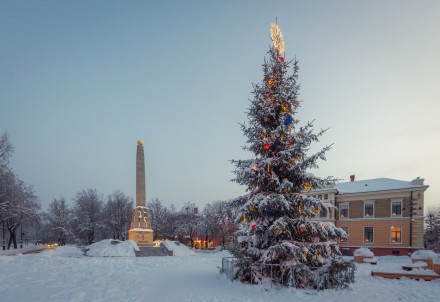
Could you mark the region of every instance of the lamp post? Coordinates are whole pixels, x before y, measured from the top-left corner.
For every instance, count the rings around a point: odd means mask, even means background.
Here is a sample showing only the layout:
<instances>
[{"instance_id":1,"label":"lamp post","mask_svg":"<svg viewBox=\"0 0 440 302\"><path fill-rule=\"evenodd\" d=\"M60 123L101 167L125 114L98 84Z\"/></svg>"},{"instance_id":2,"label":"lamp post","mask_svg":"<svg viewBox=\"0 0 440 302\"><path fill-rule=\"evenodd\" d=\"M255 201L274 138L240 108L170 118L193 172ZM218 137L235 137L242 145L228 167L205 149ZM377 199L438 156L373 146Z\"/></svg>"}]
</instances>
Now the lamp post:
<instances>
[{"instance_id":1,"label":"lamp post","mask_svg":"<svg viewBox=\"0 0 440 302\"><path fill-rule=\"evenodd\" d=\"M23 248L23 236L22 227L22 223L20 226L20 235L21 239L20 244L20 248Z\"/></svg>"},{"instance_id":2,"label":"lamp post","mask_svg":"<svg viewBox=\"0 0 440 302\"><path fill-rule=\"evenodd\" d=\"M7 249L6 248L6 244L5 231L5 221L3 221L2 226L2 238L3 250Z\"/></svg>"}]
</instances>

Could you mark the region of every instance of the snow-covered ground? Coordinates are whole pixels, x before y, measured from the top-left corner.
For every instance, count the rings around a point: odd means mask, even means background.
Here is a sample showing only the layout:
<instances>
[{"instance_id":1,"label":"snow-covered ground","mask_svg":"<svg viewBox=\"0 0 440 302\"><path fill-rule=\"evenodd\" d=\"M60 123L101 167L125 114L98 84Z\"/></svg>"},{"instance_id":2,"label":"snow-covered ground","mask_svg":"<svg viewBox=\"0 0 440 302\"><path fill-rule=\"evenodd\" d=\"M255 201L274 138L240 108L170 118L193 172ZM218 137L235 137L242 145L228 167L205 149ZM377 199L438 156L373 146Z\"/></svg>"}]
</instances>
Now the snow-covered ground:
<instances>
[{"instance_id":1,"label":"snow-covered ground","mask_svg":"<svg viewBox=\"0 0 440 302\"><path fill-rule=\"evenodd\" d=\"M198 253L194 256L168 257L85 257L77 248L66 246L36 254L9 256L0 256L0 302L17 301L179 301L250 301L324 301L328 302L351 301L418 301L437 301L440 294L440 279L431 282L405 279L394 280L371 276L371 270L393 270L400 269L402 265L411 263L410 258L392 256L378 257L378 265L360 264L356 273L356 283L346 290L307 291L292 289L277 289L231 282L219 273L217 266L221 266L221 258L228 255L227 251L210 254Z\"/></svg>"}]
</instances>

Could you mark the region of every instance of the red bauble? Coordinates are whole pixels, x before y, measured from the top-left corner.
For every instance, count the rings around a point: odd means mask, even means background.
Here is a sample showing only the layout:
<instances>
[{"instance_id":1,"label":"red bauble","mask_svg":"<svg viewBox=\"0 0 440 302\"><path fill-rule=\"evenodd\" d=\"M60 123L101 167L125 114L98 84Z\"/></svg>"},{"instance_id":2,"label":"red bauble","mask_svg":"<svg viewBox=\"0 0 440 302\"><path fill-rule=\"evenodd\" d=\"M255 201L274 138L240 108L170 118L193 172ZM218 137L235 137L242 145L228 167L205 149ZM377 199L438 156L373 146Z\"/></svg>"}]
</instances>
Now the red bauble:
<instances>
[{"instance_id":1,"label":"red bauble","mask_svg":"<svg viewBox=\"0 0 440 302\"><path fill-rule=\"evenodd\" d=\"M255 230L256 229L256 225L254 223L251 228L253 229L251 230Z\"/></svg>"},{"instance_id":2,"label":"red bauble","mask_svg":"<svg viewBox=\"0 0 440 302\"><path fill-rule=\"evenodd\" d=\"M268 151L270 147L269 144L266 143L263 148L263 149L267 151L267 149Z\"/></svg>"},{"instance_id":3,"label":"red bauble","mask_svg":"<svg viewBox=\"0 0 440 302\"><path fill-rule=\"evenodd\" d=\"M295 142L293 141L289 141L288 144L289 147L292 147L293 146Z\"/></svg>"},{"instance_id":4,"label":"red bauble","mask_svg":"<svg viewBox=\"0 0 440 302\"><path fill-rule=\"evenodd\" d=\"M280 62L284 62L284 57L280 56L278 58Z\"/></svg>"}]
</instances>

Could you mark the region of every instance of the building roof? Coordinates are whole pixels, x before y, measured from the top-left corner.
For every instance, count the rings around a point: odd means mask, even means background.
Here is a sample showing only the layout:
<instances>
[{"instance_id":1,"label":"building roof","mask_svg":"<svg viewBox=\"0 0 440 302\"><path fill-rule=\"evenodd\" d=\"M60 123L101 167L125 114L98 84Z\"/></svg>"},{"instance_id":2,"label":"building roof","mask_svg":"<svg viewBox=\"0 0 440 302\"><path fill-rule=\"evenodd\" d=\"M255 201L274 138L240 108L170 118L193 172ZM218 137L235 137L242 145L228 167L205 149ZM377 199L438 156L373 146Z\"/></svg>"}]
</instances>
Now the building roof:
<instances>
[{"instance_id":1,"label":"building roof","mask_svg":"<svg viewBox=\"0 0 440 302\"><path fill-rule=\"evenodd\" d=\"M429 187L423 184L423 179L416 179L421 180L420 184L414 184L410 181L403 181L394 179L384 178L377 178L375 179L363 180L357 181L338 183L336 184L336 188L339 194L350 194L371 192L382 191L398 190L411 189L421 189Z\"/></svg>"}]
</instances>

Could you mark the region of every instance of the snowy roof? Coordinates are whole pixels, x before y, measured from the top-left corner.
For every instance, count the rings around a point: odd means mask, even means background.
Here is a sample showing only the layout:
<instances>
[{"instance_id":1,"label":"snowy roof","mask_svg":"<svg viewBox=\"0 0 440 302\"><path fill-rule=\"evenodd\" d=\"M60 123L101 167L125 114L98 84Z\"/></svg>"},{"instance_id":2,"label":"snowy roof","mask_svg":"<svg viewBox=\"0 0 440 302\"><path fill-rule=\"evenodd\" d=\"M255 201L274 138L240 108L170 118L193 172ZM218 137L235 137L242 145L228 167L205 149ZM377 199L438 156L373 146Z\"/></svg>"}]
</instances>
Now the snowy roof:
<instances>
[{"instance_id":1,"label":"snowy roof","mask_svg":"<svg viewBox=\"0 0 440 302\"><path fill-rule=\"evenodd\" d=\"M381 191L398 190L408 189L423 188L429 187L425 185L415 185L410 181L403 181L394 179L384 178L376 178L378 179L373 179L356 181L339 183L335 184L339 194L347 194L360 193Z\"/></svg>"}]
</instances>

